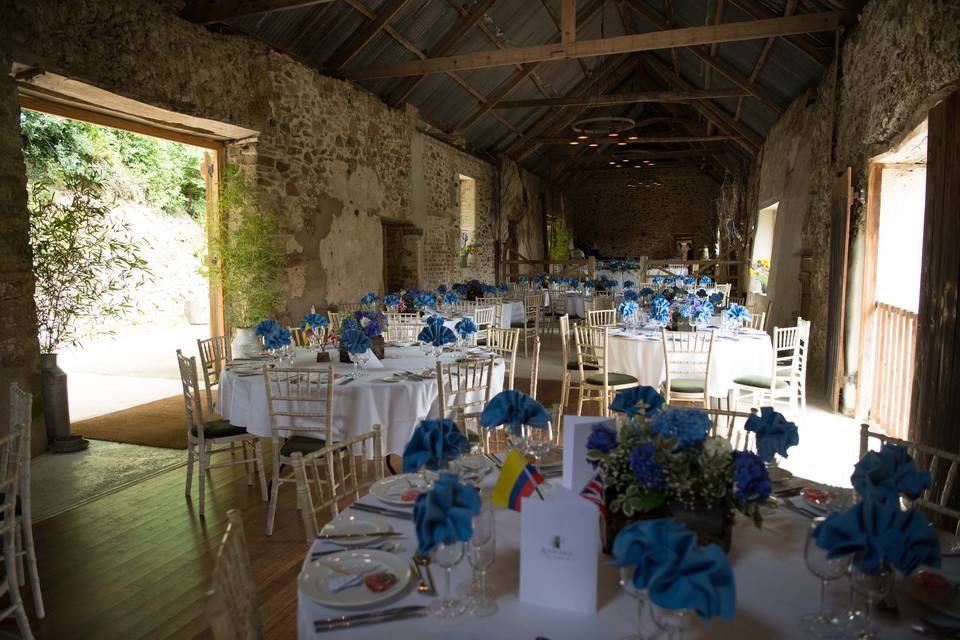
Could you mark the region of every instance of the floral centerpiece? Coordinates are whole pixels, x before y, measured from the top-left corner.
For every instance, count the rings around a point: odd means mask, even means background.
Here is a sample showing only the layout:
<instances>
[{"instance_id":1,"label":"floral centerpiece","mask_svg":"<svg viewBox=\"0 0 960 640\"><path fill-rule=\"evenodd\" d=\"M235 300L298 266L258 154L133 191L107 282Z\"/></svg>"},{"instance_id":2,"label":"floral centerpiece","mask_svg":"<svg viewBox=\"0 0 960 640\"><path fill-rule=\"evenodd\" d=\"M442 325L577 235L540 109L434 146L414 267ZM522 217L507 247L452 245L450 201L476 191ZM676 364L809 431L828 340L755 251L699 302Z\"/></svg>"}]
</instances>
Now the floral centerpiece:
<instances>
[{"instance_id":1,"label":"floral centerpiece","mask_svg":"<svg viewBox=\"0 0 960 640\"><path fill-rule=\"evenodd\" d=\"M452 288L468 301L475 301L477 298L486 296L484 289L484 284L475 278L465 283L454 284Z\"/></svg>"},{"instance_id":2,"label":"floral centerpiece","mask_svg":"<svg viewBox=\"0 0 960 640\"><path fill-rule=\"evenodd\" d=\"M375 308L380 296L375 292L369 292L361 298L359 302L364 308L371 309Z\"/></svg>"},{"instance_id":3,"label":"floral centerpiece","mask_svg":"<svg viewBox=\"0 0 960 640\"><path fill-rule=\"evenodd\" d=\"M349 353L342 341L343 337L350 331L358 331L368 338L371 343L370 348L377 357L381 359L385 358L385 345L383 333L387 325L386 316L380 311L359 310L342 320L339 334L341 341L339 348L341 362L350 362Z\"/></svg>"},{"instance_id":4,"label":"floral centerpiece","mask_svg":"<svg viewBox=\"0 0 960 640\"><path fill-rule=\"evenodd\" d=\"M712 424L709 416L703 410L670 408L654 390L650 389L635 402L633 414L620 419L619 430L609 422L594 423L587 444L587 459L596 466L602 483L607 514L605 539L612 542L618 531L632 521L671 515L697 533L701 543L714 542L729 550L734 512L740 511L752 519L758 527L763 523L758 506L770 496L771 484L765 465L759 456L750 452L733 451L725 437L707 436Z\"/></svg>"},{"instance_id":5,"label":"floral centerpiece","mask_svg":"<svg viewBox=\"0 0 960 640\"><path fill-rule=\"evenodd\" d=\"M759 286L759 290L765 292L768 284L770 265L769 260L763 259L753 262L750 268L751 283L757 283ZM751 290L755 290L753 286L751 286Z\"/></svg>"},{"instance_id":6,"label":"floral centerpiece","mask_svg":"<svg viewBox=\"0 0 960 640\"><path fill-rule=\"evenodd\" d=\"M329 321L324 315L316 313L309 313L304 315L301 321L301 327L307 339L315 343L319 340L322 334L326 339L326 331L320 331L326 329L329 325Z\"/></svg>"}]
</instances>

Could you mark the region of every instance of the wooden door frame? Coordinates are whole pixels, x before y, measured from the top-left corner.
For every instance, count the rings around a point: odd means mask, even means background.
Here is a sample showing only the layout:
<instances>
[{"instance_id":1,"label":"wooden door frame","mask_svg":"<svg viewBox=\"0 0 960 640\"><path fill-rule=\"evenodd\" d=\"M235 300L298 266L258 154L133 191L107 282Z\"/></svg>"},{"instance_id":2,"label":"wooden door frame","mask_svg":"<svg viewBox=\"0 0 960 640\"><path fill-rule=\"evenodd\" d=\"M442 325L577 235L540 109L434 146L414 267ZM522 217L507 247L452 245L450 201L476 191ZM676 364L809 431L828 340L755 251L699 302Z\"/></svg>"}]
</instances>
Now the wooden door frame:
<instances>
[{"instance_id":1,"label":"wooden door frame","mask_svg":"<svg viewBox=\"0 0 960 640\"><path fill-rule=\"evenodd\" d=\"M878 262L880 213L883 169L887 166L882 163L871 163L869 167L865 214L863 269L861 289L860 330L860 344L858 362L859 377L857 386L856 415L859 419L866 419L870 407L876 363L874 358L876 339L874 328L874 315L876 307L876 282Z\"/></svg>"},{"instance_id":2,"label":"wooden door frame","mask_svg":"<svg viewBox=\"0 0 960 640\"><path fill-rule=\"evenodd\" d=\"M842 171L835 175L831 190L830 207L831 241L829 266L831 278L828 302L827 331L825 373L825 384L829 406L835 411L840 410L840 392L844 385L845 369L845 350L844 345L847 281L848 277L850 224L853 195L852 182L852 169L847 167ZM838 194L837 186L844 179L846 183L845 200L844 226L842 237L838 238L834 229ZM841 240L843 244L839 251L835 251L834 244ZM834 265L835 253L840 264Z\"/></svg>"}]
</instances>

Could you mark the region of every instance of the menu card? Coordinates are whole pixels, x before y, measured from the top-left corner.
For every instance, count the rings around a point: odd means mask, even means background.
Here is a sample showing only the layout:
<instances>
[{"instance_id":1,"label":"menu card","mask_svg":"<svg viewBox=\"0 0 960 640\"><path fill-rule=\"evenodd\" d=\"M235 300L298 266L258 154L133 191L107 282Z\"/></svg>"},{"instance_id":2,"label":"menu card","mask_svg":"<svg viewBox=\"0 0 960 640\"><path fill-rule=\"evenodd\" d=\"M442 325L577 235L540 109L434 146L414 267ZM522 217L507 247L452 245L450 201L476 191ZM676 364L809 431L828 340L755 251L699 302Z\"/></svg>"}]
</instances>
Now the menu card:
<instances>
[{"instance_id":1,"label":"menu card","mask_svg":"<svg viewBox=\"0 0 960 640\"><path fill-rule=\"evenodd\" d=\"M586 444L591 431L591 425L598 422L608 421L612 424L613 420L600 417L582 416L563 416L563 471L562 482L563 486L572 491L579 493L596 472L593 467L586 459L587 448Z\"/></svg>"},{"instance_id":2,"label":"menu card","mask_svg":"<svg viewBox=\"0 0 960 640\"><path fill-rule=\"evenodd\" d=\"M545 501L532 497L523 499L521 517L520 584L520 602L547 607L595 615L597 607L598 565L600 546L597 505L560 486L554 486Z\"/></svg>"}]
</instances>

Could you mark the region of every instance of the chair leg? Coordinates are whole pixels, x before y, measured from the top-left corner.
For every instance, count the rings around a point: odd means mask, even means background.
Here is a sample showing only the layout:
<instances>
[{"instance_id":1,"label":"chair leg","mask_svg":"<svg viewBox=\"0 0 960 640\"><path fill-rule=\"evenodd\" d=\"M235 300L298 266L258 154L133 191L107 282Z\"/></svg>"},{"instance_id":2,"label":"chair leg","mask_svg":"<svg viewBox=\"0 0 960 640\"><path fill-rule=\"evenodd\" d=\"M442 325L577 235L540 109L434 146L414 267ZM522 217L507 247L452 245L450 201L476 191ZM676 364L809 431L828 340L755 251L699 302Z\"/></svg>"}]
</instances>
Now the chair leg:
<instances>
[{"instance_id":1,"label":"chair leg","mask_svg":"<svg viewBox=\"0 0 960 640\"><path fill-rule=\"evenodd\" d=\"M280 486L279 475L279 464L275 456L274 464L274 468L272 476L272 483L270 489L270 495L267 519L266 535L271 536L273 531L274 521L278 498L279 484Z\"/></svg>"},{"instance_id":2,"label":"chair leg","mask_svg":"<svg viewBox=\"0 0 960 640\"><path fill-rule=\"evenodd\" d=\"M22 533L19 524L19 518L17 518L18 521L14 531L15 545L15 553L17 573L17 581L19 586L24 586L25 582L25 578L23 558L23 548Z\"/></svg>"},{"instance_id":3,"label":"chair leg","mask_svg":"<svg viewBox=\"0 0 960 640\"><path fill-rule=\"evenodd\" d=\"M268 499L267 485L263 458L261 442L261 439L256 439L253 444L255 458L255 462L259 477L262 501L266 502Z\"/></svg>"},{"instance_id":4,"label":"chair leg","mask_svg":"<svg viewBox=\"0 0 960 640\"><path fill-rule=\"evenodd\" d=\"M24 552L27 562L27 568L31 585L35 610L35 614L38 619L44 619L45 613L39 577L32 528L32 518L29 507L24 506L24 515L21 519L22 533L22 538L24 545Z\"/></svg>"},{"instance_id":5,"label":"chair leg","mask_svg":"<svg viewBox=\"0 0 960 640\"><path fill-rule=\"evenodd\" d=\"M577 416L583 416L582 411L584 400L585 388L582 383L578 390L578 401Z\"/></svg>"},{"instance_id":6,"label":"chair leg","mask_svg":"<svg viewBox=\"0 0 960 640\"><path fill-rule=\"evenodd\" d=\"M188 441L188 453L187 468L185 492L185 496L190 496L192 488L192 480L194 460L194 444Z\"/></svg>"},{"instance_id":7,"label":"chair leg","mask_svg":"<svg viewBox=\"0 0 960 640\"><path fill-rule=\"evenodd\" d=\"M12 605L19 630L21 638L29 639L33 638L17 582L16 557L15 526L8 529L4 536L3 546L4 550L4 561L6 572L6 577L11 605Z\"/></svg>"},{"instance_id":8,"label":"chair leg","mask_svg":"<svg viewBox=\"0 0 960 640\"><path fill-rule=\"evenodd\" d=\"M253 486L253 477L254 455L251 449L249 458L248 455L248 444L250 444L246 439L240 442L242 454L247 481L247 486Z\"/></svg>"},{"instance_id":9,"label":"chair leg","mask_svg":"<svg viewBox=\"0 0 960 640\"><path fill-rule=\"evenodd\" d=\"M205 487L206 473L209 471L208 466L207 450L206 443L203 447L199 447L199 472L198 476L199 504L199 513L200 517L204 517L205 501Z\"/></svg>"}]
</instances>

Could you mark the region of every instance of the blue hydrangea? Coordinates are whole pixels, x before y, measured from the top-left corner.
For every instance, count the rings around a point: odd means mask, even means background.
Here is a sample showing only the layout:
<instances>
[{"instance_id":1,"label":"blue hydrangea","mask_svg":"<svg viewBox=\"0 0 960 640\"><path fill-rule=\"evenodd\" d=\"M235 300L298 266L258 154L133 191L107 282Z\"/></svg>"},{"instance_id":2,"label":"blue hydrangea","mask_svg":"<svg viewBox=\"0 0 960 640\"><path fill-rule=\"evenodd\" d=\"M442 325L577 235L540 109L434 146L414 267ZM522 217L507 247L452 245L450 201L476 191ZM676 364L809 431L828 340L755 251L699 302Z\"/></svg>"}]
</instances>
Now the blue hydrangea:
<instances>
[{"instance_id":1,"label":"blue hydrangea","mask_svg":"<svg viewBox=\"0 0 960 640\"><path fill-rule=\"evenodd\" d=\"M639 294L640 297L647 297L651 296L655 293L653 289L649 287L643 287L645 288L640 289Z\"/></svg>"},{"instance_id":2,"label":"blue hydrangea","mask_svg":"<svg viewBox=\"0 0 960 640\"><path fill-rule=\"evenodd\" d=\"M460 296L455 292L450 291L443 294L443 302L446 304L457 304L460 300Z\"/></svg>"},{"instance_id":3,"label":"blue hydrangea","mask_svg":"<svg viewBox=\"0 0 960 640\"><path fill-rule=\"evenodd\" d=\"M735 497L740 504L766 500L770 495L772 487L770 479L765 465L760 457L752 452L741 451L734 454L734 465Z\"/></svg>"},{"instance_id":4,"label":"blue hydrangea","mask_svg":"<svg viewBox=\"0 0 960 640\"><path fill-rule=\"evenodd\" d=\"M714 305L718 305L722 303L724 299L724 294L721 292L715 292L709 296L708 300Z\"/></svg>"},{"instance_id":5,"label":"blue hydrangea","mask_svg":"<svg viewBox=\"0 0 960 640\"><path fill-rule=\"evenodd\" d=\"M441 283L437 286L436 290L438 293L443 294L447 293L448 289L446 285Z\"/></svg>"},{"instance_id":6,"label":"blue hydrangea","mask_svg":"<svg viewBox=\"0 0 960 640\"><path fill-rule=\"evenodd\" d=\"M639 298L638 292L632 289L628 289L624 291L624 300L636 302Z\"/></svg>"},{"instance_id":7,"label":"blue hydrangea","mask_svg":"<svg viewBox=\"0 0 960 640\"><path fill-rule=\"evenodd\" d=\"M677 443L675 449L679 451L703 441L712 426L710 419L706 412L699 409L690 409L672 408L656 415L650 424L651 430L668 438L677 438Z\"/></svg>"},{"instance_id":8,"label":"blue hydrangea","mask_svg":"<svg viewBox=\"0 0 960 640\"><path fill-rule=\"evenodd\" d=\"M633 288L635 286L635 282L631 280L625 280L623 284L624 288L629 289Z\"/></svg>"},{"instance_id":9,"label":"blue hydrangea","mask_svg":"<svg viewBox=\"0 0 960 640\"><path fill-rule=\"evenodd\" d=\"M378 296L376 292L369 292L360 299L360 303L365 306L369 306L375 304L378 299Z\"/></svg>"},{"instance_id":10,"label":"blue hydrangea","mask_svg":"<svg viewBox=\"0 0 960 640\"><path fill-rule=\"evenodd\" d=\"M661 490L667 487L667 475L664 466L653 459L657 449L656 444L648 442L636 445L632 450L630 456L630 465L634 475L640 485L648 490Z\"/></svg>"},{"instance_id":11,"label":"blue hydrangea","mask_svg":"<svg viewBox=\"0 0 960 640\"><path fill-rule=\"evenodd\" d=\"M591 425L591 431L586 444L587 450L598 450L604 453L608 453L614 449L618 444L617 431L606 422L599 422Z\"/></svg>"}]
</instances>

